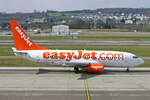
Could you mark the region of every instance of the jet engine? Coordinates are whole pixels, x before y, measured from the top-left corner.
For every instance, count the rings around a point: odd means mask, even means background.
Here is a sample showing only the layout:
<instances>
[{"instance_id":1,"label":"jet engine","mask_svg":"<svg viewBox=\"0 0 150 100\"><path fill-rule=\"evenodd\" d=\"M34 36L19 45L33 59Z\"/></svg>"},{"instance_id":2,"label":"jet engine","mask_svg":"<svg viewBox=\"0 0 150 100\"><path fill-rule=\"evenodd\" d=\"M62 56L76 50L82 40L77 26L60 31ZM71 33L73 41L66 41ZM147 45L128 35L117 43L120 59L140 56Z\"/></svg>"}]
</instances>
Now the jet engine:
<instances>
[{"instance_id":1,"label":"jet engine","mask_svg":"<svg viewBox=\"0 0 150 100\"><path fill-rule=\"evenodd\" d=\"M88 72L104 72L104 64L89 64L88 67Z\"/></svg>"}]
</instances>

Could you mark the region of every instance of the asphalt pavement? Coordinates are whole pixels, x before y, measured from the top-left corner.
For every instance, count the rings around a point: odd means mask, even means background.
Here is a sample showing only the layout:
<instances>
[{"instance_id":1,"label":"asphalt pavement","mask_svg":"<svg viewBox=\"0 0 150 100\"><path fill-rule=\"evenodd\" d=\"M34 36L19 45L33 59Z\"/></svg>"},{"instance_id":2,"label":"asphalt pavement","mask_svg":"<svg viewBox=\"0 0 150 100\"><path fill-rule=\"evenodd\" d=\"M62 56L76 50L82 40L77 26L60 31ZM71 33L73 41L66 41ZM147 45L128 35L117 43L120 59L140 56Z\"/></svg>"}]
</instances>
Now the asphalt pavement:
<instances>
[{"instance_id":1,"label":"asphalt pavement","mask_svg":"<svg viewBox=\"0 0 150 100\"><path fill-rule=\"evenodd\" d=\"M73 70L73 68L65 67L31 67L22 67L24 68L18 67L1 67L0 70L0 100L149 100L150 98L150 68L133 68L132 67L131 72L125 72L125 68L106 68L104 73L94 73L96 74L85 73L75 74Z\"/></svg>"}]
</instances>

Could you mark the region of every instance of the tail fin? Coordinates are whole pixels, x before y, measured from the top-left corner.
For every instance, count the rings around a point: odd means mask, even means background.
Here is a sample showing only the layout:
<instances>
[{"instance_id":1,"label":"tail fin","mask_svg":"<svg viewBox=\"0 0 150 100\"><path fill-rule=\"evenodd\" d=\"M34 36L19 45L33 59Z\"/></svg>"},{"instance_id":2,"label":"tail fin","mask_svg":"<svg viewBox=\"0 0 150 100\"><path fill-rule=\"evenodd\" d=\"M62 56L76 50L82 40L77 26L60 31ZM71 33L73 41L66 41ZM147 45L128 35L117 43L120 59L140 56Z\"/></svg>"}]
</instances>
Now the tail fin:
<instances>
[{"instance_id":1,"label":"tail fin","mask_svg":"<svg viewBox=\"0 0 150 100\"><path fill-rule=\"evenodd\" d=\"M10 24L12 31L15 44L17 50L48 50L46 48L36 45L28 36L18 24L15 20L10 20Z\"/></svg>"}]
</instances>

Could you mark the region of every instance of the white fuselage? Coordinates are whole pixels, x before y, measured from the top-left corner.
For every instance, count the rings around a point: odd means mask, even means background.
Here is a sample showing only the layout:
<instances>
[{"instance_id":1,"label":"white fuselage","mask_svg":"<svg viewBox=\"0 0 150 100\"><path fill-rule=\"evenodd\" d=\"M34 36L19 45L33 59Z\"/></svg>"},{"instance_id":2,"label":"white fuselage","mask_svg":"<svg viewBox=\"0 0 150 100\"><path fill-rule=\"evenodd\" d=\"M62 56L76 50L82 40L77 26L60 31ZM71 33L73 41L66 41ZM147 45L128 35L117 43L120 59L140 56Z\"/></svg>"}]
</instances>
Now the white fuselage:
<instances>
[{"instance_id":1,"label":"white fuselage","mask_svg":"<svg viewBox=\"0 0 150 100\"><path fill-rule=\"evenodd\" d=\"M15 20L10 20L10 24L12 31L13 36L16 48L12 48L15 54L19 56L39 62L53 64L68 66L74 66L74 68L77 72L78 70L77 66L88 66L88 68L90 68L94 67L98 68L97 66L101 67L102 64L104 68L105 67L108 66L133 67L141 64L145 61L135 55L130 53L125 52L113 51L96 51L78 50L51 50L40 46L34 43L30 38L23 30ZM99 68L100 70L102 69L100 68ZM91 72L93 70L92 68ZM95 70L93 71L98 71L96 70Z\"/></svg>"},{"instance_id":2,"label":"white fuselage","mask_svg":"<svg viewBox=\"0 0 150 100\"><path fill-rule=\"evenodd\" d=\"M111 51L96 51L78 50L26 50L22 51L15 51L16 55L22 56L29 59L33 59L32 60L44 63L60 65L65 65L63 66L72 65L84 65L97 63L104 64L104 66L112 66L118 67L116 66L123 67L132 67L137 66L144 63L144 60L140 58L133 54L125 52ZM18 52L20 53L17 53Z\"/></svg>"}]
</instances>

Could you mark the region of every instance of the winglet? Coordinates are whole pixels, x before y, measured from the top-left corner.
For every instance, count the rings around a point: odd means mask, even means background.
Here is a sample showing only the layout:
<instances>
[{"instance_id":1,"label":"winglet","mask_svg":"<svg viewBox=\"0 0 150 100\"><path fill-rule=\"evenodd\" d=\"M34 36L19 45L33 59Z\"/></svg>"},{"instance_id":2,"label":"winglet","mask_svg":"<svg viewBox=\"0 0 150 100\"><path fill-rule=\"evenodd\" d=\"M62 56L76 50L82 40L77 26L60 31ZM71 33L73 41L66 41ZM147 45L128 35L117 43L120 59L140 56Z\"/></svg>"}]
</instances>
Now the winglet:
<instances>
[{"instance_id":1,"label":"winglet","mask_svg":"<svg viewBox=\"0 0 150 100\"><path fill-rule=\"evenodd\" d=\"M36 45L30 38L23 30L18 24L15 20L10 20L10 24L12 31L15 44L17 50L47 50L49 49Z\"/></svg>"}]
</instances>

